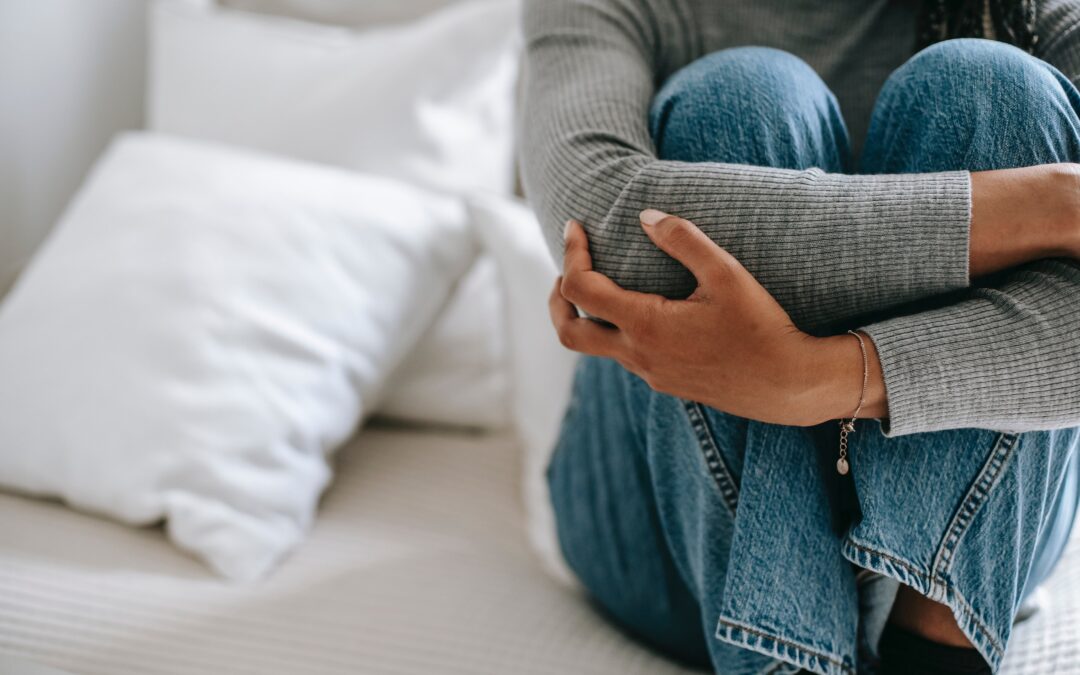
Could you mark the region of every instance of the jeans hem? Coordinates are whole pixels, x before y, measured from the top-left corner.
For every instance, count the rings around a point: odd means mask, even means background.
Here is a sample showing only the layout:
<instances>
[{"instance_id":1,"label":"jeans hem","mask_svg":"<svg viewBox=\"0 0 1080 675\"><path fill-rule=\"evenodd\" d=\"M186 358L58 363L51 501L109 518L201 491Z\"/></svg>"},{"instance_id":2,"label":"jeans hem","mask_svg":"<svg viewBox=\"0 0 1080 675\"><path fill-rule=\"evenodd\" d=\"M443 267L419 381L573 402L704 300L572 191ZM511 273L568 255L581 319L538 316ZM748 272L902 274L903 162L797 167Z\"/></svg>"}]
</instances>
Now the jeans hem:
<instances>
[{"instance_id":1,"label":"jeans hem","mask_svg":"<svg viewBox=\"0 0 1080 675\"><path fill-rule=\"evenodd\" d=\"M930 599L948 606L962 631L989 664L992 671L997 671L1005 654L996 635L979 617L966 599L949 580L928 573L912 563L863 543L858 543L848 536L841 546L841 554L855 565L882 574L910 587Z\"/></svg>"},{"instance_id":2,"label":"jeans hem","mask_svg":"<svg viewBox=\"0 0 1080 675\"><path fill-rule=\"evenodd\" d=\"M720 640L757 653L777 659L797 669L803 669L824 675L856 675L856 669L849 659L831 655L792 641L721 617L718 621L714 637ZM785 671L774 666L767 673L799 672L796 670Z\"/></svg>"}]
</instances>

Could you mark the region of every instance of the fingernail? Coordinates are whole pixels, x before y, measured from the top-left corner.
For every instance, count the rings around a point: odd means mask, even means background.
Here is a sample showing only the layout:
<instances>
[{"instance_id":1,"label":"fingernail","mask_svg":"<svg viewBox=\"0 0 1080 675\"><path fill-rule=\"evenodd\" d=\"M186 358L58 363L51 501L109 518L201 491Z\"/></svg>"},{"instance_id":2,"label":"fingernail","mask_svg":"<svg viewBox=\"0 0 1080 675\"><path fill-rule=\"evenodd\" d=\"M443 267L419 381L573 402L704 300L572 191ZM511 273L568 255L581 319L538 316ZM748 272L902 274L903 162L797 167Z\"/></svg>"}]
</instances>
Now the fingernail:
<instances>
[{"instance_id":1,"label":"fingernail","mask_svg":"<svg viewBox=\"0 0 1080 675\"><path fill-rule=\"evenodd\" d=\"M563 236L564 244L567 239L569 235L571 229L574 224L574 220L571 219L566 221L564 228Z\"/></svg>"},{"instance_id":2,"label":"fingernail","mask_svg":"<svg viewBox=\"0 0 1080 675\"><path fill-rule=\"evenodd\" d=\"M647 209L642 211L639 215L640 220L643 225L650 227L654 226L669 215L656 209Z\"/></svg>"}]
</instances>

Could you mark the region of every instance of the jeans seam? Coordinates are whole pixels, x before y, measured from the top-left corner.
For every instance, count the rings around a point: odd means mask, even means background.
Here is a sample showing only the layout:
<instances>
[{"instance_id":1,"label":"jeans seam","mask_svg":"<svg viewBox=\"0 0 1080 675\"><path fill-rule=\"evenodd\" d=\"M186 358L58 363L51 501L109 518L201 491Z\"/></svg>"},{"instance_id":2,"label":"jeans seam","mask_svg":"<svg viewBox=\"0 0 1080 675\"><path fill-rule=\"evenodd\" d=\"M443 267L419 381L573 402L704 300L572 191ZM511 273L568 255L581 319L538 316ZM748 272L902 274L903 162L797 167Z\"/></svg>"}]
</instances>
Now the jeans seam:
<instances>
[{"instance_id":1,"label":"jeans seam","mask_svg":"<svg viewBox=\"0 0 1080 675\"><path fill-rule=\"evenodd\" d=\"M976 624L981 632L994 650L999 659L1003 657L1004 653L1004 649L997 637L985 622L981 619L976 611L963 594L959 592L952 583L946 582L956 599L957 604L961 606L961 610L966 618Z\"/></svg>"},{"instance_id":2,"label":"jeans seam","mask_svg":"<svg viewBox=\"0 0 1080 675\"><path fill-rule=\"evenodd\" d=\"M715 634L718 639L723 639L720 635L722 628L734 629L760 638L764 638L789 648L802 655L812 656L835 666L845 673L855 674L855 669L845 664L842 660L796 642L773 635L762 630L750 627L737 622L719 617ZM804 664L798 664L801 668ZM744 641L743 647L747 646Z\"/></svg>"},{"instance_id":3,"label":"jeans seam","mask_svg":"<svg viewBox=\"0 0 1080 675\"><path fill-rule=\"evenodd\" d=\"M738 490L729 467L720 452L714 437L705 420L705 416L700 404L692 401L684 401L684 407L692 427L697 437L700 448L708 470L717 486L726 505L733 516L736 514L739 495Z\"/></svg>"},{"instance_id":4,"label":"jeans seam","mask_svg":"<svg viewBox=\"0 0 1080 675\"><path fill-rule=\"evenodd\" d=\"M847 546L869 557L883 559L896 566L904 569L909 575L918 579L926 589L925 596L933 600L948 603L949 596L952 596L964 619L976 625L979 633L993 651L997 663L1003 657L1004 651L996 635L979 616L963 594L959 592L950 580L935 573L921 570L917 565L869 545L855 540L849 535L844 542ZM852 555L844 554L853 563L865 568L864 563L871 563L873 560L861 561ZM879 573L896 578L882 569L875 569ZM896 579L902 583L907 583L905 579ZM917 589L921 594L923 589Z\"/></svg>"},{"instance_id":5,"label":"jeans seam","mask_svg":"<svg viewBox=\"0 0 1080 675\"><path fill-rule=\"evenodd\" d=\"M935 576L944 577L950 573L955 557L956 550L978 512L989 496L992 489L997 483L1018 439L1019 434L1006 432L999 434L991 451L976 479L965 495L952 518L934 558L933 567Z\"/></svg>"}]
</instances>

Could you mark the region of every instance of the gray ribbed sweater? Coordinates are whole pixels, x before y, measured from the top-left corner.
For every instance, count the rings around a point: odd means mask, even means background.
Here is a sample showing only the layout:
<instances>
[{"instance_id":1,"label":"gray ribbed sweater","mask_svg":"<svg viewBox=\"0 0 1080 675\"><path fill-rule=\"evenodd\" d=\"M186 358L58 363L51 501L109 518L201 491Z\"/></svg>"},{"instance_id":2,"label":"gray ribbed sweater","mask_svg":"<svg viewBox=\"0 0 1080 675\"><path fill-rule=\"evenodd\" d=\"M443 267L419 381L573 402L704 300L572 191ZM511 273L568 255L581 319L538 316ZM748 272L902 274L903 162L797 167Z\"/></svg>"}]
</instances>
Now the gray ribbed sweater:
<instances>
[{"instance_id":1,"label":"gray ribbed sweater","mask_svg":"<svg viewBox=\"0 0 1080 675\"><path fill-rule=\"evenodd\" d=\"M880 353L888 396L891 435L969 427L1023 430L1080 425L1080 265L1051 259L1020 267L989 288L971 287L967 276L971 178L967 172L886 176L853 176L712 163L692 164L657 160L647 127L647 112L656 87L676 69L716 49L751 44L782 48L806 60L838 96L855 146L862 142L876 95L888 74L912 55L916 3L905 0L526 0L526 82L521 128L523 181L555 256L560 258L562 223L573 216L587 225L596 268L628 288L674 296L687 294L694 284L687 271L648 242L638 222L638 213L649 206L688 218L736 256L787 309L798 325L810 330L941 292L961 291L954 305L864 326ZM1038 55L1080 83L1080 0L1048 0L1040 6Z\"/></svg>"}]
</instances>

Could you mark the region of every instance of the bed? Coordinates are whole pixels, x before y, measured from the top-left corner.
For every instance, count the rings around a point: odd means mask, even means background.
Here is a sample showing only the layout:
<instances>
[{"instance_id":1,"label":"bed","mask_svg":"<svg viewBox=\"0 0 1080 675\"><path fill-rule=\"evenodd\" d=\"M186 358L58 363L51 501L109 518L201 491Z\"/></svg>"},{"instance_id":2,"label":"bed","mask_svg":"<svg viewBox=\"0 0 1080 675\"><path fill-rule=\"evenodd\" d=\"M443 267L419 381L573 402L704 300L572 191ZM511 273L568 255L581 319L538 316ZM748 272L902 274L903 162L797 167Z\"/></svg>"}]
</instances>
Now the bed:
<instances>
[{"instance_id":1,"label":"bed","mask_svg":"<svg viewBox=\"0 0 1080 675\"><path fill-rule=\"evenodd\" d=\"M363 431L338 457L338 479L324 497L319 518L309 540L266 581L245 586L226 584L196 560L179 555L157 528L133 529L69 510L58 504L0 494L0 652L83 674L296 673L507 673L658 674L688 672L640 647L605 622L582 597L551 580L538 563L525 537L519 489L519 458L513 438L503 433L477 434L376 425ZM1046 607L1017 627L1003 672L1013 675L1080 673L1080 539L1074 538L1069 556L1046 587Z\"/></svg>"},{"instance_id":2,"label":"bed","mask_svg":"<svg viewBox=\"0 0 1080 675\"><path fill-rule=\"evenodd\" d=\"M179 555L158 529L133 529L69 510L62 505L0 495L0 651L79 673L551 673L683 673L611 629L579 598L546 577L525 540L519 494L519 461L513 439L502 433L475 434L378 426L367 429L338 456L338 478L322 502L319 519L307 542L266 581L240 587L223 582L198 561Z\"/></svg>"}]
</instances>

